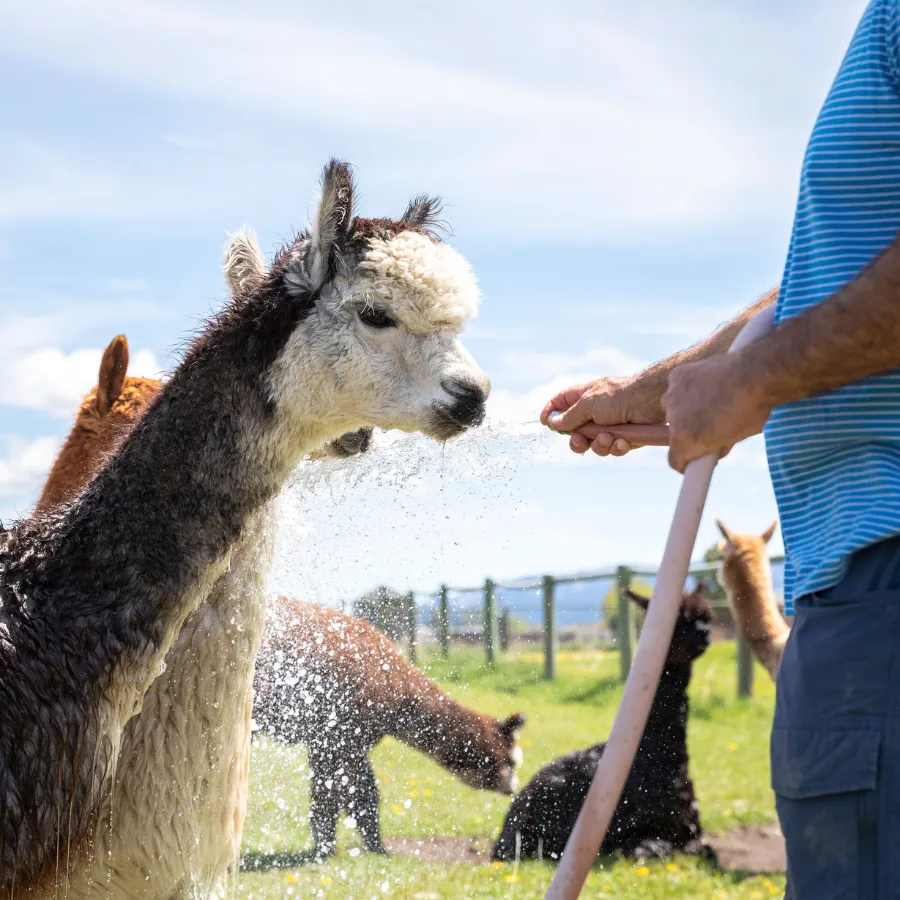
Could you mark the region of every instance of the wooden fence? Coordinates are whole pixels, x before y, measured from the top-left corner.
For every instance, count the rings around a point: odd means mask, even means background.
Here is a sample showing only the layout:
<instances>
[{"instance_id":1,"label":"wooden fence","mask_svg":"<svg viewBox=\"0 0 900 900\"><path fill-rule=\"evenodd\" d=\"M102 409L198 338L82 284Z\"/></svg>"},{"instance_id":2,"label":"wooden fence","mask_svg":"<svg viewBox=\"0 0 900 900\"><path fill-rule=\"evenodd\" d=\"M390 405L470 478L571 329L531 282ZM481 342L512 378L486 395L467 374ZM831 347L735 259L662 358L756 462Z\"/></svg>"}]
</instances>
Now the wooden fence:
<instances>
[{"instance_id":1,"label":"wooden fence","mask_svg":"<svg viewBox=\"0 0 900 900\"><path fill-rule=\"evenodd\" d=\"M497 597L497 590L541 591L543 611L543 678L553 680L556 676L559 641L556 589L562 585L596 581L607 581L615 584L618 595L616 645L619 655L621 681L625 681L630 670L637 633L632 606L625 594L635 578L656 578L656 570L620 566L613 570L577 576L546 576L532 583L503 584L488 578L482 589L463 589L467 593L479 590L483 597L483 619L481 635L487 665L496 666L501 658L505 642L500 625ZM450 588L444 584L438 593L434 624L437 643L443 656L449 655L452 634L451 629ZM742 698L753 694L753 658L748 646L738 633L737 640L737 694ZM692 566L688 578L707 580L717 574L717 564L704 563ZM410 656L415 661L417 624L415 604L410 596ZM783 562L783 557L772 557L772 563ZM728 609L727 604L713 607L724 611Z\"/></svg>"}]
</instances>

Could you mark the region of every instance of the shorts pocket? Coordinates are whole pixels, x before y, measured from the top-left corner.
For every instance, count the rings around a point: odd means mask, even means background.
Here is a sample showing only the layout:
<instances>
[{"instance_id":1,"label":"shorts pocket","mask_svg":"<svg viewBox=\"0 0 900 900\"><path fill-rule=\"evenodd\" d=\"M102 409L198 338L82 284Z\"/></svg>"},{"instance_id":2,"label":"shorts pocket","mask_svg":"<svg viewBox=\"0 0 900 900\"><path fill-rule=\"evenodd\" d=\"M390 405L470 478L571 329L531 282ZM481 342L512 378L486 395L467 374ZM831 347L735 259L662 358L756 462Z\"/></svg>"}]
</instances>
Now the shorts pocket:
<instances>
[{"instance_id":1,"label":"shorts pocket","mask_svg":"<svg viewBox=\"0 0 900 900\"><path fill-rule=\"evenodd\" d=\"M786 646L778 677L775 726L784 729L833 727L838 728L859 728L878 727L893 704L887 689L893 667L899 604L895 595L889 599L882 593L865 596L852 602L798 602L793 629Z\"/></svg>"},{"instance_id":2,"label":"shorts pocket","mask_svg":"<svg viewBox=\"0 0 900 900\"><path fill-rule=\"evenodd\" d=\"M772 779L778 813L787 846L790 876L789 896L798 900L874 900L878 895L878 850L877 783L882 734L879 730L777 729L773 729L771 745Z\"/></svg>"}]
</instances>

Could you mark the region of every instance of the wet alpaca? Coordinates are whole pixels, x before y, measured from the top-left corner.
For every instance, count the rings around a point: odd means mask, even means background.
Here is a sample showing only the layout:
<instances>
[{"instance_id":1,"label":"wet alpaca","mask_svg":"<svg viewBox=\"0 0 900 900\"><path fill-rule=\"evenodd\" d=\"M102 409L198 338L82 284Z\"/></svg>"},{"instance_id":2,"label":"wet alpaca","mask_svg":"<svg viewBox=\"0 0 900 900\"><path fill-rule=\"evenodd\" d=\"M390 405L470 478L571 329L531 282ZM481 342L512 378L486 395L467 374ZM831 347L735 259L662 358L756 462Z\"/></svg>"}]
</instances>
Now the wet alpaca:
<instances>
[{"instance_id":1,"label":"wet alpaca","mask_svg":"<svg viewBox=\"0 0 900 900\"><path fill-rule=\"evenodd\" d=\"M117 766L115 788L104 797L92 858L73 869L66 891L70 898L95 895L100 881L109 896L149 897L168 896L170 888L190 880L213 885L212 894L218 894L239 853L247 800L252 675L262 629L267 567L270 558L269 531L262 522L233 550L229 570L218 579L205 602L188 617L166 659L166 672L156 679L144 698L142 709L126 726ZM127 376L128 344L124 334L112 339L102 356L97 385L83 400L73 426L48 477L36 509L48 510L75 497L149 406L162 387L162 381ZM337 439L312 455L346 457L367 448L369 428Z\"/></svg>"},{"instance_id":2,"label":"wet alpaca","mask_svg":"<svg viewBox=\"0 0 900 900\"><path fill-rule=\"evenodd\" d=\"M754 654L775 681L790 630L779 608L772 585L771 566L767 552L767 546L777 528L777 521L761 535L733 534L721 521L716 522L724 538L718 548L722 561L718 579L724 588L741 634Z\"/></svg>"},{"instance_id":3,"label":"wet alpaca","mask_svg":"<svg viewBox=\"0 0 900 900\"><path fill-rule=\"evenodd\" d=\"M516 738L526 718L518 713L501 720L471 710L451 698L418 669L407 662L383 633L366 621L311 604L280 598L270 611L256 675L254 719L261 732L284 742L306 744L311 772L310 816L316 857L334 853L336 825L342 810L354 819L367 851L383 852L379 823L379 791L367 754L386 736L391 736L425 754L472 787L509 793L516 791L521 754Z\"/></svg>"},{"instance_id":4,"label":"wet alpaca","mask_svg":"<svg viewBox=\"0 0 900 900\"><path fill-rule=\"evenodd\" d=\"M456 338L463 321L474 313L478 290L464 260L430 235L428 222L434 207L416 201L399 220L364 220L353 215L353 183L346 165L335 162L326 168L320 202L311 228L281 251L268 272L245 287L194 341L181 364L142 417L80 494L58 508L44 510L0 535L0 891L25 895L34 888L65 889L67 871L91 856L97 820L115 774L126 725L140 708L185 620L238 555L241 541L252 542L259 518L301 458L350 431L373 426L419 430L441 441L479 421L488 383ZM114 871L92 891L97 896L140 896L148 871L130 888ZM189 897L211 890L205 871L164 889L161 898Z\"/></svg>"},{"instance_id":5,"label":"wet alpaca","mask_svg":"<svg viewBox=\"0 0 900 900\"><path fill-rule=\"evenodd\" d=\"M659 858L678 850L698 853L714 859L714 852L699 841L702 835L698 806L688 768L686 733L689 704L687 692L693 661L707 649L712 612L699 587L684 598L663 672L634 762L601 849L602 854L620 852L630 857ZM492 856L496 860L533 857L560 858L589 788L605 745L600 744L562 756L540 770L513 801ZM648 600L629 591L630 598L646 609Z\"/></svg>"}]
</instances>

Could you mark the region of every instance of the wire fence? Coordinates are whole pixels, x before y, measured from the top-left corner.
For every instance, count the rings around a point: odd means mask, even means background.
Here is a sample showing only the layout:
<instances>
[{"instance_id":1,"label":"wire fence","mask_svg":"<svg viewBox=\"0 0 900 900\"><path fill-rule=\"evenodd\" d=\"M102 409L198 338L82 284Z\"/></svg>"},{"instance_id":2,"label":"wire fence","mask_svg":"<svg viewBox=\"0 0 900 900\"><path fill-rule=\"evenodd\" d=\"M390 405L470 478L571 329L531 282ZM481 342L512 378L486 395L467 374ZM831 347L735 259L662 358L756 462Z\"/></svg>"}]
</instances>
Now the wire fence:
<instances>
[{"instance_id":1,"label":"wire fence","mask_svg":"<svg viewBox=\"0 0 900 900\"><path fill-rule=\"evenodd\" d=\"M555 679L559 647L574 649L600 648L619 652L621 680L627 679L642 618L625 594L627 588L649 596L653 592L657 573L652 569L621 566L594 573L563 576L550 575L507 582L488 580L481 586L464 588L443 586L435 594L410 594L409 643L413 659L421 646L437 647L446 658L452 645L483 646L486 664L494 667L510 649L535 648L542 654L544 679ZM718 565L710 562L692 565L685 587L687 591L703 581L715 615L712 631L713 640L737 639L737 695L751 696L753 688L753 667L751 653L739 634L726 599L717 579ZM779 601L783 603L783 557L772 557L773 584Z\"/></svg>"}]
</instances>

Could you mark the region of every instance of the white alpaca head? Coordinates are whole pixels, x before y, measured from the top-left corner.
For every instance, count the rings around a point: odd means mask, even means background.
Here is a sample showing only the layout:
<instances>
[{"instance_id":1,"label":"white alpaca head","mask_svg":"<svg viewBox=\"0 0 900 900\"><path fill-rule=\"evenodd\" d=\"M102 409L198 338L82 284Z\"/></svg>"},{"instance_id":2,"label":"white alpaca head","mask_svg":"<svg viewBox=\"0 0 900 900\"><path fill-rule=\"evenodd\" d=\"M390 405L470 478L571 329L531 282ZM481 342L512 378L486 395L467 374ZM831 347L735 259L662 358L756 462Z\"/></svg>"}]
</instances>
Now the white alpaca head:
<instances>
[{"instance_id":1,"label":"white alpaca head","mask_svg":"<svg viewBox=\"0 0 900 900\"><path fill-rule=\"evenodd\" d=\"M411 202L399 220L357 218L353 211L354 184L348 164L332 161L324 170L320 200L308 230L277 255L268 273L254 278L261 258L251 235L242 234L233 240L226 256L226 277L235 292L277 291L304 307L303 317L287 339L269 374L270 396L281 414L302 426L312 420L323 426L322 440L365 426L421 432L441 441L481 422L490 386L486 376L460 342L459 334L477 311L480 290L468 263L461 255L432 234L439 203L422 196Z\"/></svg>"}]
</instances>

